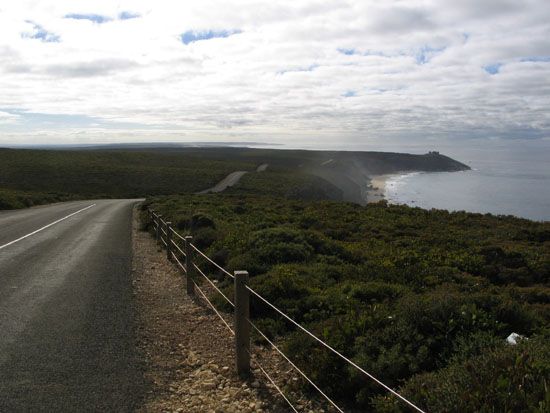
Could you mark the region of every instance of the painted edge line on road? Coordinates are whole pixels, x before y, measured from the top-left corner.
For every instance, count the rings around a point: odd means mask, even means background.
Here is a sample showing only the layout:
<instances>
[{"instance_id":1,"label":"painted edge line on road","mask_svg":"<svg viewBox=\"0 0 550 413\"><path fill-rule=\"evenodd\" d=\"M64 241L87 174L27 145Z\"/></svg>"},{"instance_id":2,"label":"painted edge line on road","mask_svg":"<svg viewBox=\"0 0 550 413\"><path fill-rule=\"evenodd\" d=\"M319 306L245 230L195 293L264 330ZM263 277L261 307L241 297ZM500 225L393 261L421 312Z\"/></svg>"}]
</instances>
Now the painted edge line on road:
<instances>
[{"instance_id":1,"label":"painted edge line on road","mask_svg":"<svg viewBox=\"0 0 550 413\"><path fill-rule=\"evenodd\" d=\"M1 246L0 245L0 250L33 235L46 229L73 216L79 213L91 208L97 204L92 204L75 212L68 215L53 222L34 231L19 238Z\"/></svg>"}]
</instances>

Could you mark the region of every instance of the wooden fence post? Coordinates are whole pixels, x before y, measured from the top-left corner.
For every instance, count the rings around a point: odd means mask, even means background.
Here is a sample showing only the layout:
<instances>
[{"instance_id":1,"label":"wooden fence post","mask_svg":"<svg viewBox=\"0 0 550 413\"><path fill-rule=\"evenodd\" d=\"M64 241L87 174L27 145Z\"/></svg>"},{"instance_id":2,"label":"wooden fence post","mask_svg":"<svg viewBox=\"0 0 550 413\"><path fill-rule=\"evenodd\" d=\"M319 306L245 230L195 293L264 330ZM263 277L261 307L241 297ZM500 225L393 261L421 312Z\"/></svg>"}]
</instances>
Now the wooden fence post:
<instances>
[{"instance_id":1,"label":"wooden fence post","mask_svg":"<svg viewBox=\"0 0 550 413\"><path fill-rule=\"evenodd\" d=\"M185 243L186 265L186 281L187 294L191 295L195 295L193 280L194 276L193 257L193 250L191 245L193 237L191 236L184 236Z\"/></svg>"},{"instance_id":2,"label":"wooden fence post","mask_svg":"<svg viewBox=\"0 0 550 413\"><path fill-rule=\"evenodd\" d=\"M249 293L246 287L249 279L249 275L247 271L234 271L235 313L235 336L237 374L243 378L250 376L250 326L248 321L250 316Z\"/></svg>"},{"instance_id":3,"label":"wooden fence post","mask_svg":"<svg viewBox=\"0 0 550 413\"><path fill-rule=\"evenodd\" d=\"M167 241L166 252L167 260L171 261L172 258L171 253L172 247L171 249L172 237L172 230L171 226L172 222L168 221L166 223L166 243Z\"/></svg>"},{"instance_id":4,"label":"wooden fence post","mask_svg":"<svg viewBox=\"0 0 550 413\"><path fill-rule=\"evenodd\" d=\"M162 215L158 214L157 215L157 222L156 235L156 239L157 243L160 243L161 237L161 228L162 224L161 223L161 219Z\"/></svg>"}]
</instances>

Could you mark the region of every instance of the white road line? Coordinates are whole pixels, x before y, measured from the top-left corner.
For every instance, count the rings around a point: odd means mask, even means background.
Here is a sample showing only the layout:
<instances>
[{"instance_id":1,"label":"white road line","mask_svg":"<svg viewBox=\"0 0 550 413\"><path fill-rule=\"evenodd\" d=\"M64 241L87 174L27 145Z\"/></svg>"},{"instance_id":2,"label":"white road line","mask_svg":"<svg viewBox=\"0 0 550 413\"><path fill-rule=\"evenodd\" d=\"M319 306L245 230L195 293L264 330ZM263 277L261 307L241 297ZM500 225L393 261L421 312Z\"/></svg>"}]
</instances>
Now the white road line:
<instances>
[{"instance_id":1,"label":"white road line","mask_svg":"<svg viewBox=\"0 0 550 413\"><path fill-rule=\"evenodd\" d=\"M77 214L91 208L97 204L92 204L75 212L70 214L51 223L36 230L17 239L1 246L0 245L0 250L13 244L33 235L44 230Z\"/></svg>"}]
</instances>

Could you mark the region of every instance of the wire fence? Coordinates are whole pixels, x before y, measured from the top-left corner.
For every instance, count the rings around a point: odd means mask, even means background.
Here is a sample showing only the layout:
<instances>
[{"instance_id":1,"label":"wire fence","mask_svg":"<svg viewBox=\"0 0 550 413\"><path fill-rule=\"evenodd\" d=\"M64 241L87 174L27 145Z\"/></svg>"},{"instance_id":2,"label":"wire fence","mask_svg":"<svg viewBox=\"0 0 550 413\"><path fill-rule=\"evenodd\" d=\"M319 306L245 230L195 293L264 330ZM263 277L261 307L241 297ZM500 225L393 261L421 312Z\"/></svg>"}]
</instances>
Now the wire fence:
<instances>
[{"instance_id":1,"label":"wire fence","mask_svg":"<svg viewBox=\"0 0 550 413\"><path fill-rule=\"evenodd\" d=\"M243 289L239 290L237 282L242 282L242 277L236 277L237 273L245 273L248 281L248 273L239 271L232 274L209 257L194 244L191 236L182 236L173 229L170 222L163 220L160 215L149 209L149 215L158 243L165 246L167 250L167 257L186 275L189 294L196 289L200 295L228 329L231 334L236 337L236 349L238 372L243 373L239 368L239 358L246 361L245 373L249 373L252 354L250 347L250 328L254 331L264 340L305 380L337 411L343 413L343 409L332 399L301 369L249 318L249 295L254 296L290 323L315 341L398 399L414 411L425 413L423 410L377 378L290 317L283 311L245 283ZM235 282L235 296L233 301L217 286L215 281L211 280L195 261L194 256L199 257ZM208 285L228 303L234 310L234 324L236 328L232 328L228 322L200 287L194 279L198 276L204 278ZM299 412L289 398L258 361L253 360L260 370L294 412ZM242 302L246 303L246 312L237 311ZM172 235L178 239L184 244L183 248L174 241ZM246 296L242 297L242 291L246 291ZM180 261L184 258L185 262Z\"/></svg>"}]
</instances>

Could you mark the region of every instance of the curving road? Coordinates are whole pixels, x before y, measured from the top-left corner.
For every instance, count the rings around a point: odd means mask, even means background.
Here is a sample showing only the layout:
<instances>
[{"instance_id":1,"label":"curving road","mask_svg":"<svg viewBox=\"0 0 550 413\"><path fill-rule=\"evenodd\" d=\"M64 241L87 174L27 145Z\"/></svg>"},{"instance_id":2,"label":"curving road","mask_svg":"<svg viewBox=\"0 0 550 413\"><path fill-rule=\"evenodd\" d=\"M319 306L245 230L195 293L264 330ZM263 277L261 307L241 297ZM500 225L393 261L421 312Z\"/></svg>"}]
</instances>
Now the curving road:
<instances>
[{"instance_id":1,"label":"curving road","mask_svg":"<svg viewBox=\"0 0 550 413\"><path fill-rule=\"evenodd\" d=\"M196 193L198 194L217 193L225 191L229 187L236 185L244 175L248 173L248 171L235 171L226 176L226 177L218 183L213 187ZM257 166L256 172L265 172L270 164L265 163Z\"/></svg>"},{"instance_id":2,"label":"curving road","mask_svg":"<svg viewBox=\"0 0 550 413\"><path fill-rule=\"evenodd\" d=\"M200 194L215 193L222 192L229 187L233 186L233 185L237 184L242 177L249 172L245 171L236 171L231 173L213 187L199 192L197 193Z\"/></svg>"},{"instance_id":3,"label":"curving road","mask_svg":"<svg viewBox=\"0 0 550 413\"><path fill-rule=\"evenodd\" d=\"M139 404L141 395L148 389L140 370L139 359L135 353L134 322L131 276L132 247L131 242L132 207L139 200L100 200L63 203L17 211L0 211L0 412L16 412L133 411Z\"/></svg>"}]
</instances>

